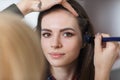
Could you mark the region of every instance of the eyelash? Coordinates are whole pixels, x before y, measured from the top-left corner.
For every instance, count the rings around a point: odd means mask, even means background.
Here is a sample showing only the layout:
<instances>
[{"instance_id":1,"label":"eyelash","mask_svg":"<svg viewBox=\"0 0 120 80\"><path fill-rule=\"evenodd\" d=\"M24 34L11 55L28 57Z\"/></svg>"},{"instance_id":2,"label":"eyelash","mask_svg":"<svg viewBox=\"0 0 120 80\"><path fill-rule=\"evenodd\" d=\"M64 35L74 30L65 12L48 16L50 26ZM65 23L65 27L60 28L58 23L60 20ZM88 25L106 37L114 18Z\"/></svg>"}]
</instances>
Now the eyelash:
<instances>
[{"instance_id":1,"label":"eyelash","mask_svg":"<svg viewBox=\"0 0 120 80\"><path fill-rule=\"evenodd\" d=\"M51 33L44 33L41 35L45 38L47 38L51 36Z\"/></svg>"},{"instance_id":2,"label":"eyelash","mask_svg":"<svg viewBox=\"0 0 120 80\"><path fill-rule=\"evenodd\" d=\"M65 37L72 37L74 34L70 32L66 32L62 35Z\"/></svg>"},{"instance_id":3,"label":"eyelash","mask_svg":"<svg viewBox=\"0 0 120 80\"><path fill-rule=\"evenodd\" d=\"M70 32L64 32L63 35L65 37L70 37L74 36L74 34ZM49 33L45 32L47 33L42 33L42 35L44 38L48 38L51 37L51 33Z\"/></svg>"}]
</instances>

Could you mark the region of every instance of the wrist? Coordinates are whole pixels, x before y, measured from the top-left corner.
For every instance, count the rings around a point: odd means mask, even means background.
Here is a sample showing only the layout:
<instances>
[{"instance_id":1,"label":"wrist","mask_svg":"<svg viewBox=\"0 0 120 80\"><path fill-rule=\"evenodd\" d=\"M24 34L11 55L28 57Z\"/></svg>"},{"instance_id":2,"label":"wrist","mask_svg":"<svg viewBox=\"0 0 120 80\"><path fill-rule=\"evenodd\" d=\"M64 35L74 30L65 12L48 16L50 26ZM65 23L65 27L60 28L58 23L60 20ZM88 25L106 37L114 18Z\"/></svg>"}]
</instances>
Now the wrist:
<instances>
[{"instance_id":1,"label":"wrist","mask_svg":"<svg viewBox=\"0 0 120 80\"><path fill-rule=\"evenodd\" d=\"M95 69L95 80L109 80L110 75L110 71L108 70L106 70L102 69L104 70L99 69Z\"/></svg>"},{"instance_id":2,"label":"wrist","mask_svg":"<svg viewBox=\"0 0 120 80\"><path fill-rule=\"evenodd\" d=\"M27 6L25 6L25 4L20 2L15 5L19 8L19 9L23 15L25 15L31 12L32 11L28 10Z\"/></svg>"}]
</instances>

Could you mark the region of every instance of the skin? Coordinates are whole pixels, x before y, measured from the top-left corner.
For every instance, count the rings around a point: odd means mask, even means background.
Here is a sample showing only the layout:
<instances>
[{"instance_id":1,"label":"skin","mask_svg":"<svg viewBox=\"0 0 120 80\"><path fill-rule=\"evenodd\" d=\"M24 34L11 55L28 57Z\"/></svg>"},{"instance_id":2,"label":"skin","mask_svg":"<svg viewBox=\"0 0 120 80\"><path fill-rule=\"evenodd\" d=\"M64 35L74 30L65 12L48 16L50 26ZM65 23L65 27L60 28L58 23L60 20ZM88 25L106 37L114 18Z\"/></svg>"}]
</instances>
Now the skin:
<instances>
[{"instance_id":1,"label":"skin","mask_svg":"<svg viewBox=\"0 0 120 80\"><path fill-rule=\"evenodd\" d=\"M45 55L51 66L51 72L56 79L59 80L71 80L74 74L74 73L76 66L77 58L79 54L80 49L82 46L82 42L81 33L78 26L76 18L70 13L64 10L59 10L52 12L44 16L42 20L42 33L41 38L42 48ZM112 66L114 63L117 57L120 50L119 48L119 44L115 42L108 42L104 43L104 47L101 41L102 37L111 37L107 34L103 34L103 33L101 34L97 34L94 41L95 43L95 47L94 51L95 53L94 57L95 73L95 80L109 80L110 73ZM74 36L70 37L72 36L67 37L67 34L64 34L67 32L73 32L74 34ZM63 30L67 28L73 29L73 31L69 30ZM49 55L51 54L63 54L61 55Z\"/></svg>"},{"instance_id":2,"label":"skin","mask_svg":"<svg viewBox=\"0 0 120 80\"><path fill-rule=\"evenodd\" d=\"M78 14L77 13L67 1L68 0L20 0L17 4L17 6L23 14L24 15L25 15L31 12L37 12L46 10L57 4L60 4L70 11L73 15L78 16ZM41 8L38 7L40 6L38 6L41 1L42 6L41 4Z\"/></svg>"},{"instance_id":3,"label":"skin","mask_svg":"<svg viewBox=\"0 0 120 80\"><path fill-rule=\"evenodd\" d=\"M95 48L94 52L95 52L94 58L95 72L95 80L109 80L110 73L112 66L118 57L119 56L120 48L120 44L119 44L116 42L108 42L104 43L104 45L103 47L101 40L102 42L102 37L110 37L110 35L102 33L100 34L99 32L95 37L95 42L94 40L95 44Z\"/></svg>"},{"instance_id":4,"label":"skin","mask_svg":"<svg viewBox=\"0 0 120 80\"><path fill-rule=\"evenodd\" d=\"M75 66L77 61L76 59L78 58L80 49L82 46L82 38L78 23L77 22L76 17L72 15L72 14L67 11L63 10L58 10L56 11L51 13L43 17L42 22L42 27L41 42L43 51L45 55L51 66L51 69L53 74L56 78L58 80L62 80L66 79L67 80L71 78L72 78L74 70L75 70ZM58 76L59 75L55 76L59 73L55 73L60 70L61 74L60 73L58 78ZM65 76L61 78L60 75L61 75ZM57 54L59 55L56 55ZM64 74L66 75L63 75Z\"/></svg>"},{"instance_id":5,"label":"skin","mask_svg":"<svg viewBox=\"0 0 120 80\"><path fill-rule=\"evenodd\" d=\"M111 69L112 66L117 57L120 50L120 45L118 43L114 42L107 42L103 48L103 46L101 40L102 37L109 37L109 35L107 34L102 34L104 33L97 35L95 37L95 47L94 51L95 53L94 57L95 73L95 80L109 80L109 76ZM70 11L74 16L78 16L78 15L75 11L66 1L67 0L41 0L42 3L41 10L38 6L38 5L40 2L40 0L20 0L20 1L17 5L18 7L24 15L25 15L31 12L42 11L46 10L47 9L48 9L56 4L60 4L62 5ZM62 75L64 79L60 79L63 80L67 80L68 78L70 79L73 74L72 73L73 72L74 72L73 68L71 71L71 67L74 68L73 66L69 67L63 69L63 68L61 69L51 68L54 74L52 75L58 76L56 77L61 78ZM61 64L58 64L52 61L50 62L56 66L64 66L65 64L63 65L61 60ZM58 39L57 44L59 43L60 45L56 47L58 48L57 49L61 46L61 41L63 40L56 38ZM53 20L54 24L56 23L54 22L58 20L62 17L61 15L59 19L58 17L57 20ZM47 45L51 45L51 42L55 42L56 41L50 41L50 43L48 44L48 42L47 41ZM60 34L60 31L58 30L56 31L55 29L55 32ZM54 36L58 37L58 34L55 34ZM69 78L67 74L67 72L68 73L70 73L72 74L69 74ZM70 23L69 19L65 21L67 23L68 20ZM59 71L60 74L58 74L58 69ZM54 32L51 29L52 33ZM71 43L69 44L70 46L71 44ZM72 61L71 59L70 63ZM53 25L55 26L57 25ZM68 43L66 44L68 45ZM65 63L67 63L66 61Z\"/></svg>"}]
</instances>

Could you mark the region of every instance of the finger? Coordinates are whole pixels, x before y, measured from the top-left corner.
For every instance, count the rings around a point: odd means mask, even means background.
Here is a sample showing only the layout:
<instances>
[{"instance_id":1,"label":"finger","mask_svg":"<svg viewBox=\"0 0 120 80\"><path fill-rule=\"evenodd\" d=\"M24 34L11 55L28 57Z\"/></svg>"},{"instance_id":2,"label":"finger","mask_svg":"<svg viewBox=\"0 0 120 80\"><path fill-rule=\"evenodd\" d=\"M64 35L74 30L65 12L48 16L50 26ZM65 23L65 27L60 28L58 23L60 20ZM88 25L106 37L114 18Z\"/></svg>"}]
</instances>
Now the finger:
<instances>
[{"instance_id":1,"label":"finger","mask_svg":"<svg viewBox=\"0 0 120 80\"><path fill-rule=\"evenodd\" d=\"M118 50L117 48L118 55L119 60L120 58L120 43L118 43Z\"/></svg>"},{"instance_id":2,"label":"finger","mask_svg":"<svg viewBox=\"0 0 120 80\"><path fill-rule=\"evenodd\" d=\"M43 2L39 2L38 4L38 8L41 9L42 3Z\"/></svg>"},{"instance_id":3,"label":"finger","mask_svg":"<svg viewBox=\"0 0 120 80\"><path fill-rule=\"evenodd\" d=\"M104 48L105 49L107 45L106 42L102 42L102 48ZM109 37L109 35L104 33L101 33L102 37Z\"/></svg>"},{"instance_id":4,"label":"finger","mask_svg":"<svg viewBox=\"0 0 120 80\"><path fill-rule=\"evenodd\" d=\"M116 58L116 60L120 59L120 55L118 54Z\"/></svg>"},{"instance_id":5,"label":"finger","mask_svg":"<svg viewBox=\"0 0 120 80\"><path fill-rule=\"evenodd\" d=\"M62 4L62 6L69 10L73 15L78 16L78 14L67 1L64 1L60 4Z\"/></svg>"},{"instance_id":6,"label":"finger","mask_svg":"<svg viewBox=\"0 0 120 80\"><path fill-rule=\"evenodd\" d=\"M116 42L106 42L106 49L107 47L111 49L111 48L115 49L113 48L117 47L118 43ZM109 36L111 35L107 34L102 33L101 35L104 37L111 37Z\"/></svg>"},{"instance_id":7,"label":"finger","mask_svg":"<svg viewBox=\"0 0 120 80\"><path fill-rule=\"evenodd\" d=\"M98 34L97 32L97 36L96 34L94 42L95 44L95 53L103 51L102 50L102 37L99 32Z\"/></svg>"},{"instance_id":8,"label":"finger","mask_svg":"<svg viewBox=\"0 0 120 80\"><path fill-rule=\"evenodd\" d=\"M39 1L34 1L34 2L31 8L32 8L32 11L40 11L41 9L41 2Z\"/></svg>"}]
</instances>

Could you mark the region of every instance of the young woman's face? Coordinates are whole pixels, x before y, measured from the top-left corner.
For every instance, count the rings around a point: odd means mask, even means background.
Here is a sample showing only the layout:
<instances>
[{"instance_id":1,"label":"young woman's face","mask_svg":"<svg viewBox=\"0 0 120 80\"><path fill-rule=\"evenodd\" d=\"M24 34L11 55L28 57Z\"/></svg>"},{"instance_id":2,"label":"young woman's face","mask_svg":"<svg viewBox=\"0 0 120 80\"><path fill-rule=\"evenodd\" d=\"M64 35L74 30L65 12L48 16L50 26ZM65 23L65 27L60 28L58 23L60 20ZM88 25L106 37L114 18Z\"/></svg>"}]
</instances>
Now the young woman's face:
<instances>
[{"instance_id":1,"label":"young woman's face","mask_svg":"<svg viewBox=\"0 0 120 80\"><path fill-rule=\"evenodd\" d=\"M78 23L77 22L76 18L70 13L64 10L59 10L52 12L46 15L42 18L41 29L42 27L41 32L41 42L43 51L47 59L51 66L55 66L58 67L62 66L66 66L72 63L78 58L80 51L80 49L82 45L82 38Z\"/></svg>"}]
</instances>

